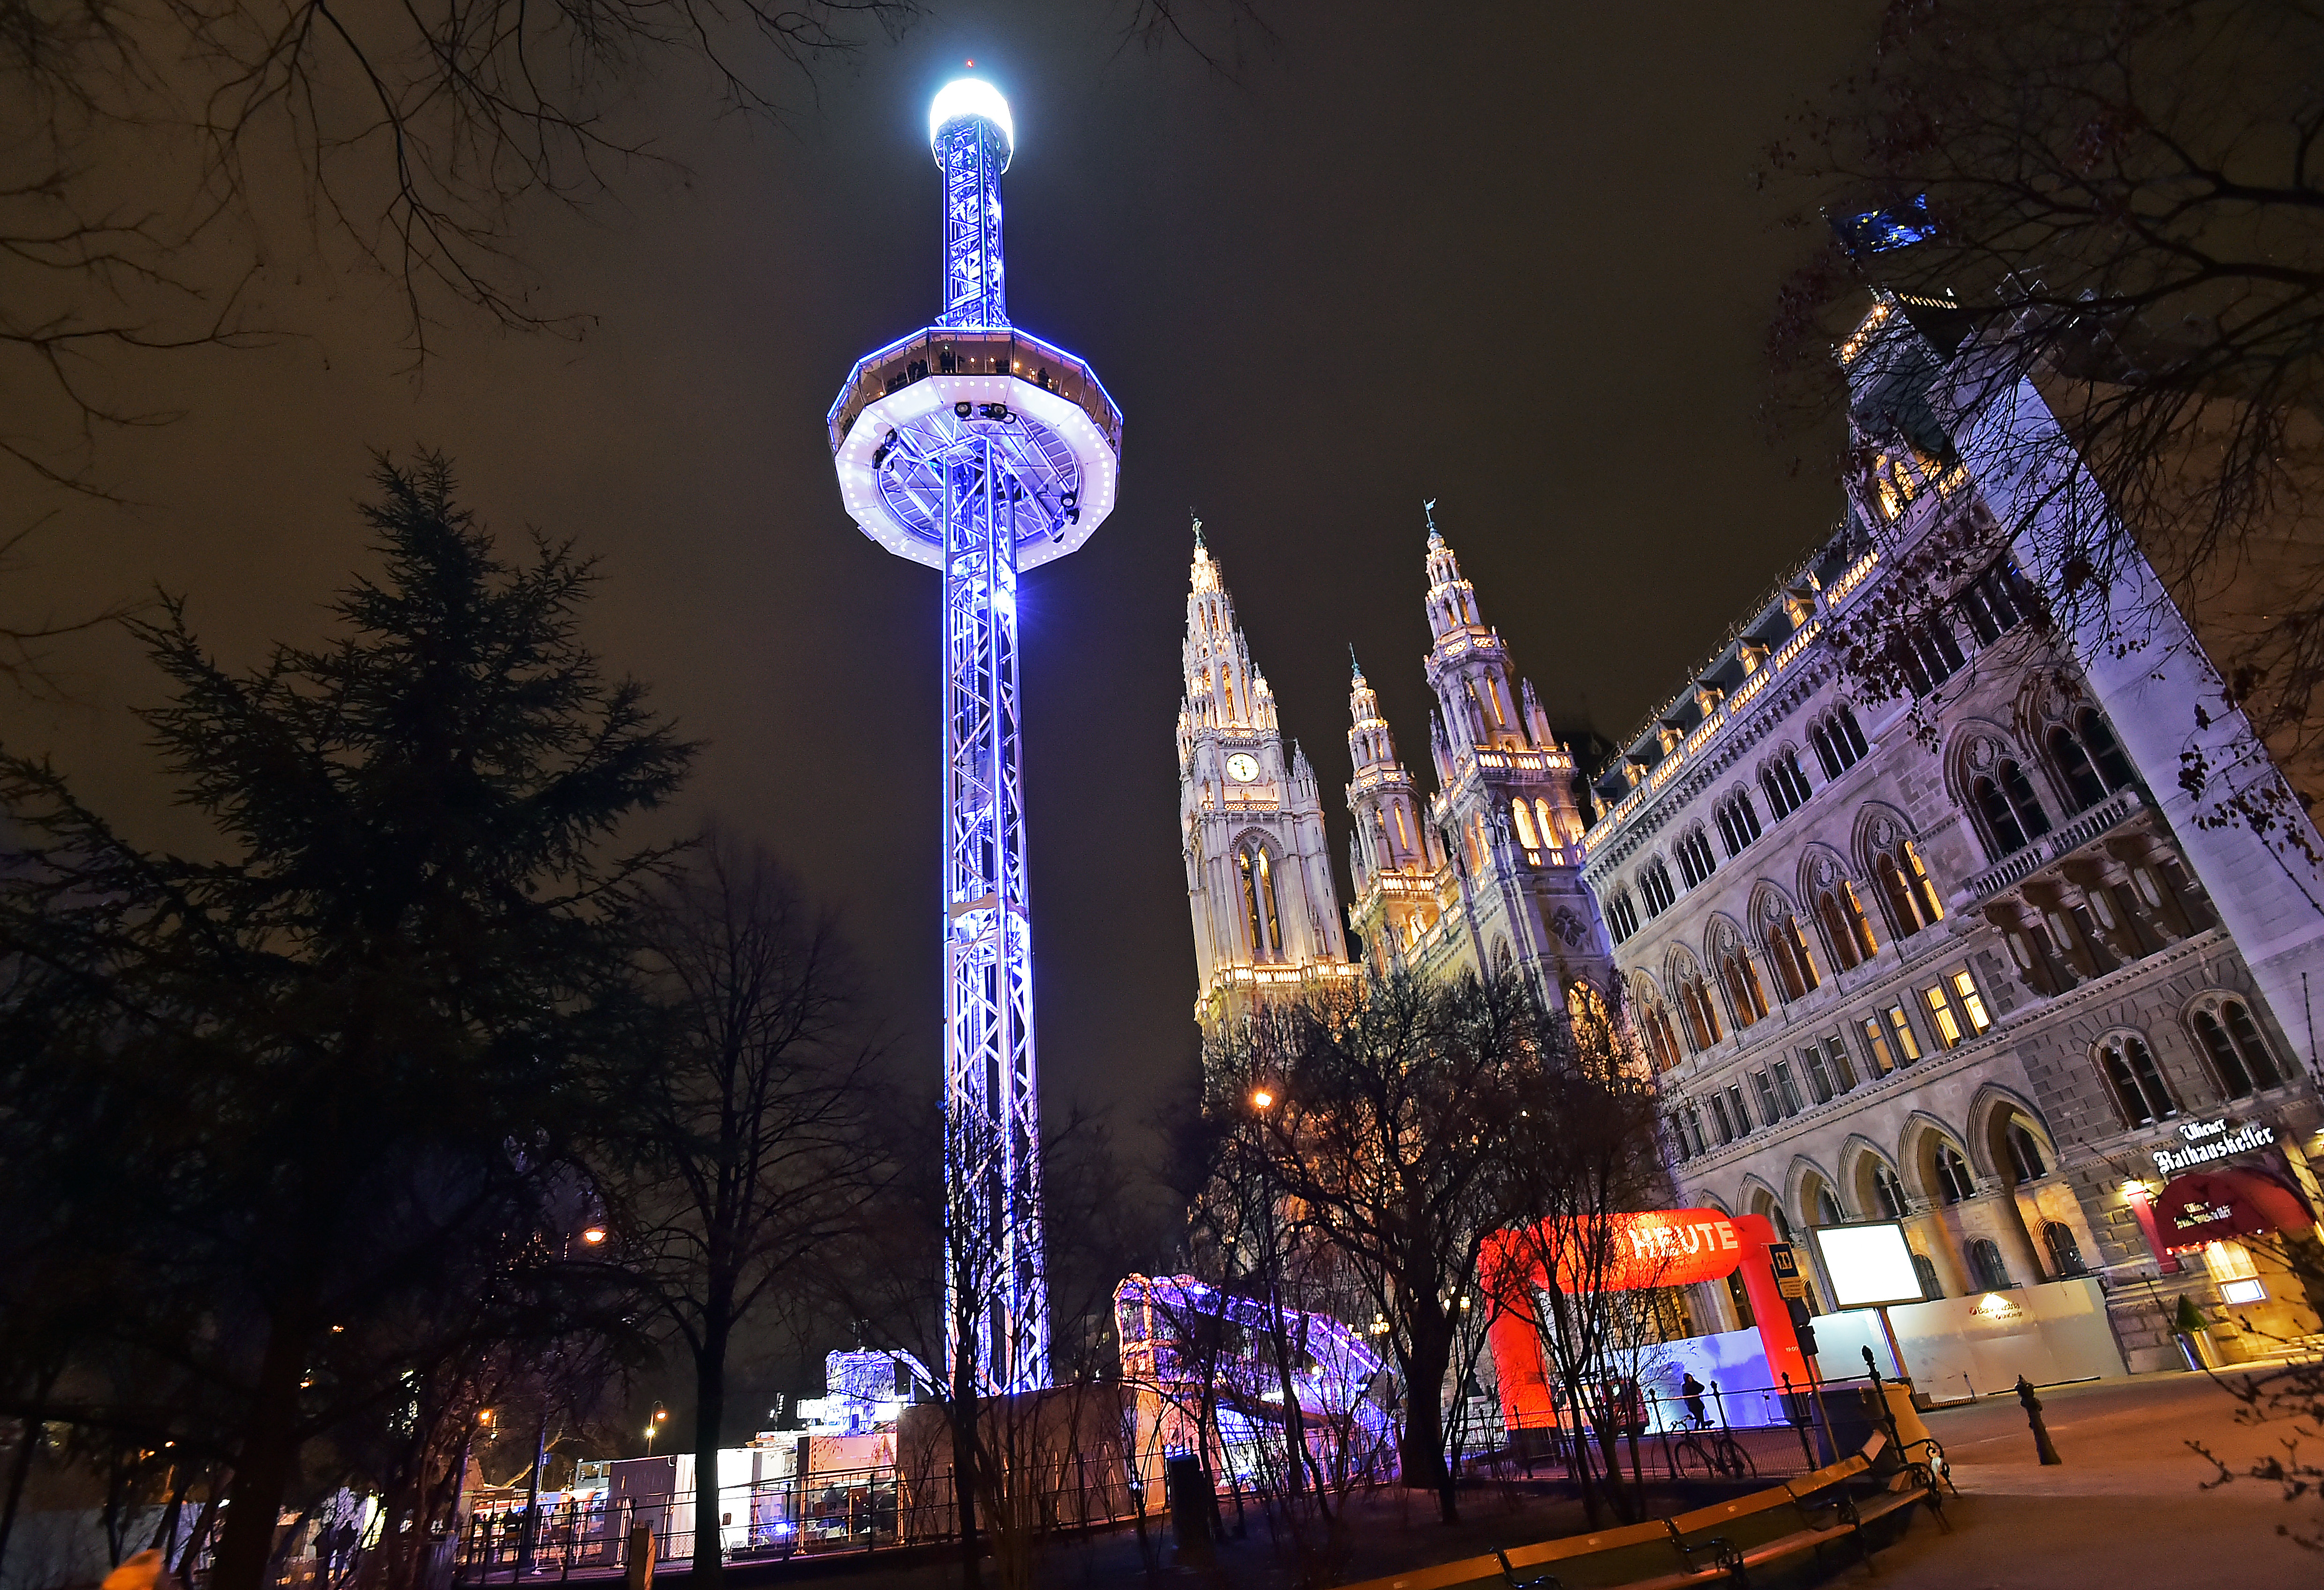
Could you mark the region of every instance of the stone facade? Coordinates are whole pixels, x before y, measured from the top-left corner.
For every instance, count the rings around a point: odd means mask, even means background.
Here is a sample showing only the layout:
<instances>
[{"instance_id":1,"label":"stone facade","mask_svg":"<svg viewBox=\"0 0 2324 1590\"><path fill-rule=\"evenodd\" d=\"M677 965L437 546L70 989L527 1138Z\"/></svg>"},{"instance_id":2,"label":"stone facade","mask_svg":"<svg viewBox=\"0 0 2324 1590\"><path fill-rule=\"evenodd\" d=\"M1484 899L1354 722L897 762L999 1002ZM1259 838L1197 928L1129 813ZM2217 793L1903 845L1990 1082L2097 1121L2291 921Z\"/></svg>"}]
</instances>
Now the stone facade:
<instances>
[{"instance_id":1,"label":"stone facade","mask_svg":"<svg viewBox=\"0 0 2324 1590\"><path fill-rule=\"evenodd\" d=\"M1582 822L1572 753L1554 737L1532 687L1517 676L1502 638L1483 621L1476 593L1432 520L1424 559L1433 646L1422 661L1437 698L1430 738L1438 791L1424 799L1397 753L1393 735L1360 667L1351 682L1348 806L1356 825L1349 856L1358 900L1347 913L1363 954L1351 957L1342 937L1333 881L1322 858L1323 818L1313 773L1295 744L1286 763L1268 688L1253 666L1218 569L1197 536L1189 586L1185 696L1178 724L1182 827L1200 986L1197 1019L1212 1022L1273 993L1291 994L1403 967L1443 978L1490 969L1517 971L1552 1005L1610 1021L1615 1001L1610 945L1581 872ZM1299 921L1273 934L1266 923L1287 912L1285 877L1296 872ZM1262 884L1276 881L1272 906Z\"/></svg>"},{"instance_id":2,"label":"stone facade","mask_svg":"<svg viewBox=\"0 0 2324 1590\"><path fill-rule=\"evenodd\" d=\"M1930 1294L1957 1295L2094 1273L2107 1289L2111 1321L2134 1370L2177 1362L2163 1320L2182 1292L2204 1309L2223 1357L2256 1350L2236 1322L2248 1318L2265 1340L2315 1332L2317 1299L2241 1246L2156 1227L2165 1153L2209 1136L2257 1145L2208 1167L2252 1169L2316 1201L2308 1156L2323 1151L2303 988L2324 976L2313 870L2293 843L2199 821L2177 778L2187 734L2201 721L2223 763L2251 767L2257 744L2231 715L2195 709L2209 680L2199 650L2166 634L2144 656L2032 623L2048 578L2033 537L1960 574L1950 598L1903 643L1904 694L1869 700L1840 665L1852 615L1915 546L1963 522L2016 523L2027 509L1997 496L2034 491L2024 438L2046 413L2024 383L1949 413L1942 384L1962 354L1932 342L1895 300L1886 300L1846 348L1861 448L1877 458L1842 531L1788 576L1597 782L1605 813L1586 836L1588 883L1604 902L1631 1011L1659 1067L1682 1202L1766 1215L1791 1232L1856 1219L1903 1218ZM1997 441L1992 406L2015 428Z\"/></svg>"}]
</instances>

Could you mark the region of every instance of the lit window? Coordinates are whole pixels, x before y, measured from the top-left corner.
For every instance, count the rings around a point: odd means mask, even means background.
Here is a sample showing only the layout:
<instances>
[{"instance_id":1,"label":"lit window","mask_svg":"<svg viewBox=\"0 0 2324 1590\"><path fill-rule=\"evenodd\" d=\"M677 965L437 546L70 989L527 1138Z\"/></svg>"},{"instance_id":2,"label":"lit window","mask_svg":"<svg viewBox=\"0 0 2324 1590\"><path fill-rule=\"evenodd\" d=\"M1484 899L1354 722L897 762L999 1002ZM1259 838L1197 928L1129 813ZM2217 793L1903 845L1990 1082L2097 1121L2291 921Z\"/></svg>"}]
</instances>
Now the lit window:
<instances>
[{"instance_id":1,"label":"lit window","mask_svg":"<svg viewBox=\"0 0 2324 1590\"><path fill-rule=\"evenodd\" d=\"M1916 1037L1902 1003L1890 1006L1887 1012L1888 1022L1900 1064L1911 1064L1922 1057Z\"/></svg>"},{"instance_id":2,"label":"lit window","mask_svg":"<svg viewBox=\"0 0 2324 1590\"><path fill-rule=\"evenodd\" d=\"M1253 962L1264 964L1284 959L1270 859L1265 847L1250 842L1238 850L1238 864L1245 897Z\"/></svg>"},{"instance_id":3,"label":"lit window","mask_svg":"<svg viewBox=\"0 0 2324 1590\"><path fill-rule=\"evenodd\" d=\"M1965 1039L1960 1021L1942 985L1933 985L1921 990L1941 1048L1949 1049L1959 1046Z\"/></svg>"},{"instance_id":4,"label":"lit window","mask_svg":"<svg viewBox=\"0 0 2324 1590\"><path fill-rule=\"evenodd\" d=\"M1775 966L1786 1000L1797 1000L1819 987L1821 979L1795 918L1786 911L1767 922L1766 939L1771 962Z\"/></svg>"},{"instance_id":5,"label":"lit window","mask_svg":"<svg viewBox=\"0 0 2324 1590\"><path fill-rule=\"evenodd\" d=\"M1961 1009L1966 1014L1972 1035L1984 1033L1993 1025L1980 992L1971 973L1965 970L1953 975L1951 981L1954 992Z\"/></svg>"},{"instance_id":6,"label":"lit window","mask_svg":"<svg viewBox=\"0 0 2324 1590\"><path fill-rule=\"evenodd\" d=\"M1897 1063L1892 1052L1881 1021L1877 1016L1862 1019L1860 1025L1875 1077L1889 1075L1895 1069Z\"/></svg>"},{"instance_id":7,"label":"lit window","mask_svg":"<svg viewBox=\"0 0 2324 1590\"><path fill-rule=\"evenodd\" d=\"M1528 850L1536 850L1542 847L1534 822L1530 804L1521 798L1512 800L1512 810L1519 841L1522 846Z\"/></svg>"}]
</instances>

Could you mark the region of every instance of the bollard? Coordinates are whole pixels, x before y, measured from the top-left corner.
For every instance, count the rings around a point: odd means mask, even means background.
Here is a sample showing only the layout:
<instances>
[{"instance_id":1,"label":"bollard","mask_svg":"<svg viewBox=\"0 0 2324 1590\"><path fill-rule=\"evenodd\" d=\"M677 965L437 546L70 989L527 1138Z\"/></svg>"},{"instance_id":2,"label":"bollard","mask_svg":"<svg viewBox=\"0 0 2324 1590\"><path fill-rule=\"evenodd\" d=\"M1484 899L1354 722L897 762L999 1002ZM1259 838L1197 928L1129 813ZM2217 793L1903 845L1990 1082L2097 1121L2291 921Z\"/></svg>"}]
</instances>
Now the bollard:
<instances>
[{"instance_id":1,"label":"bollard","mask_svg":"<svg viewBox=\"0 0 2324 1590\"><path fill-rule=\"evenodd\" d=\"M629 1532L625 1567L625 1590L650 1590L654 1580L658 1543L655 1532L650 1523L633 1524Z\"/></svg>"},{"instance_id":2,"label":"bollard","mask_svg":"<svg viewBox=\"0 0 2324 1590\"><path fill-rule=\"evenodd\" d=\"M1165 1460L1165 1477L1177 1565L1207 1568L1216 1562L1210 1524L1215 1507L1215 1493L1203 1470L1200 1457L1188 1452L1167 1456Z\"/></svg>"},{"instance_id":3,"label":"bollard","mask_svg":"<svg viewBox=\"0 0 2324 1590\"><path fill-rule=\"evenodd\" d=\"M2017 1397L2026 1412L2029 1425L2034 1437L2039 1463L2043 1465L2061 1465L2062 1461L2051 1438L2042 1415L2043 1405L2031 1383L2021 1374L2016 1381L2015 1388Z\"/></svg>"}]
</instances>

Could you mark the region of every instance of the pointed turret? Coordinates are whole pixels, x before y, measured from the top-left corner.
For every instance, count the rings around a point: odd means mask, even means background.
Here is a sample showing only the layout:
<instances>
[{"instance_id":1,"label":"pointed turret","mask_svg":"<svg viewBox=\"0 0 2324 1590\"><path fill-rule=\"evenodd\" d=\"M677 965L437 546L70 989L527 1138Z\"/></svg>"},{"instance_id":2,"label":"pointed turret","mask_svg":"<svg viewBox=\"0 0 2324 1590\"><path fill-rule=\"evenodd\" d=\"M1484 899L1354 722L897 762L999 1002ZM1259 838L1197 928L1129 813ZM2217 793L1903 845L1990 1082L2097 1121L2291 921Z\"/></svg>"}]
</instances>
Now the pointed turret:
<instances>
[{"instance_id":1,"label":"pointed turret","mask_svg":"<svg viewBox=\"0 0 2324 1590\"><path fill-rule=\"evenodd\" d=\"M1195 519L1183 658L1185 691L1178 720L1183 833L1205 1020L1222 1014L1238 1002L1282 986L1294 993L1309 978L1353 975L1346 961L1314 772L1296 743L1286 748L1281 737L1272 688L1254 663L1219 566L1211 557Z\"/></svg>"},{"instance_id":2,"label":"pointed turret","mask_svg":"<svg viewBox=\"0 0 2324 1590\"><path fill-rule=\"evenodd\" d=\"M1377 699L1351 651L1351 726L1348 740L1353 773L1346 793L1357 830L1353 879L1359 893L1366 891L1380 873L1404 873L1417 876L1432 872L1435 864L1411 776L1397 760L1391 729L1381 715Z\"/></svg>"}]
</instances>

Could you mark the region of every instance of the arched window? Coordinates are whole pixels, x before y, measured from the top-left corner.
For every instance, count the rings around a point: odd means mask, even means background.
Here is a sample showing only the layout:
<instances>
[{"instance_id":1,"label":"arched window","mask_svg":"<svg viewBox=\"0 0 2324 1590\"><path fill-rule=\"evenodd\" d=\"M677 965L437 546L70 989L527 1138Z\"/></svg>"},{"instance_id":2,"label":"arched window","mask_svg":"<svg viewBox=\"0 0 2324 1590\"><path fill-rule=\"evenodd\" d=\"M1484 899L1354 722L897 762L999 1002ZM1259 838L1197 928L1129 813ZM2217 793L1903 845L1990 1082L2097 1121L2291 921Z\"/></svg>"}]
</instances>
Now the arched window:
<instances>
[{"instance_id":1,"label":"arched window","mask_svg":"<svg viewBox=\"0 0 2324 1590\"><path fill-rule=\"evenodd\" d=\"M1682 952L1671 960L1666 976L1683 1021L1691 1046L1697 1051L1710 1048L1723 1037L1716 1006L1695 963Z\"/></svg>"},{"instance_id":2,"label":"arched window","mask_svg":"<svg viewBox=\"0 0 2324 1590\"><path fill-rule=\"evenodd\" d=\"M1607 921L1614 942L1618 946L1637 931L1639 921L1635 902L1627 888L1614 892L1606 908Z\"/></svg>"},{"instance_id":3,"label":"arched window","mask_svg":"<svg viewBox=\"0 0 2324 1590\"><path fill-rule=\"evenodd\" d=\"M2044 1244L2048 1251L2053 1272L2061 1280L2088 1274L2088 1269L2072 1230L2061 1222L2052 1221L2045 1225L2043 1230Z\"/></svg>"},{"instance_id":4,"label":"arched window","mask_svg":"<svg viewBox=\"0 0 2324 1590\"><path fill-rule=\"evenodd\" d=\"M1674 850L1684 885L1692 889L1706 881L1711 874L1715 864L1711 847L1704 832L1699 827L1692 830L1680 839Z\"/></svg>"},{"instance_id":5,"label":"arched window","mask_svg":"<svg viewBox=\"0 0 2324 1590\"><path fill-rule=\"evenodd\" d=\"M1831 1189L1825 1186L1819 1184L1814 1197L1815 1224L1821 1225L1836 1225L1843 1223L1846 1217Z\"/></svg>"},{"instance_id":6,"label":"arched window","mask_svg":"<svg viewBox=\"0 0 2324 1590\"><path fill-rule=\"evenodd\" d=\"M2283 1078L2246 1005L2242 1001L2230 999L2196 1010L2190 1021L2227 1097L2238 1098L2276 1085Z\"/></svg>"},{"instance_id":7,"label":"arched window","mask_svg":"<svg viewBox=\"0 0 2324 1590\"><path fill-rule=\"evenodd\" d=\"M2049 731L2047 744L2051 758L2072 798L2075 810L2086 810L2105 800L2108 791L2080 740L2064 726L2056 726Z\"/></svg>"},{"instance_id":8,"label":"arched window","mask_svg":"<svg viewBox=\"0 0 2324 1590\"><path fill-rule=\"evenodd\" d=\"M1683 1056L1668 1016L1659 1004L1640 995L1634 1000L1634 1007L1638 1012L1639 1023L1658 1071L1666 1071L1678 1064Z\"/></svg>"},{"instance_id":9,"label":"arched window","mask_svg":"<svg viewBox=\"0 0 2324 1590\"><path fill-rule=\"evenodd\" d=\"M1912 1262L1916 1277L1921 1286L1924 1300L1935 1300L1942 1298L1944 1294L1941 1284L1932 1261L1918 1252L1912 1253Z\"/></svg>"},{"instance_id":10,"label":"arched window","mask_svg":"<svg viewBox=\"0 0 2324 1590\"><path fill-rule=\"evenodd\" d=\"M1868 744L1849 707L1842 703L1812 728L1810 737L1827 779L1835 778L1862 759L1868 752Z\"/></svg>"},{"instance_id":11,"label":"arched window","mask_svg":"<svg viewBox=\"0 0 2324 1590\"><path fill-rule=\"evenodd\" d=\"M1975 1290L1988 1291L2009 1290L2014 1286L1997 1244L1989 1238L1976 1238L1968 1244L1968 1253Z\"/></svg>"},{"instance_id":12,"label":"arched window","mask_svg":"<svg viewBox=\"0 0 2324 1590\"><path fill-rule=\"evenodd\" d=\"M1805 802L1811 794L1811 790L1798 765L1795 753L1788 748L1775 757L1762 772L1761 785L1769 800L1772 816L1780 821Z\"/></svg>"},{"instance_id":13,"label":"arched window","mask_svg":"<svg viewBox=\"0 0 2324 1590\"><path fill-rule=\"evenodd\" d=\"M1799 1000L1820 986L1821 978L1812 960L1805 937L1792 912L1782 911L1769 919L1766 925L1766 945L1771 963L1775 967L1779 983L1786 1000Z\"/></svg>"},{"instance_id":14,"label":"arched window","mask_svg":"<svg viewBox=\"0 0 2324 1590\"><path fill-rule=\"evenodd\" d=\"M1567 986L1565 993L1566 1010L1574 1034L1586 1054L1603 1056L1610 1041L1610 1021L1603 997L1594 986L1586 981L1578 980Z\"/></svg>"},{"instance_id":15,"label":"arched window","mask_svg":"<svg viewBox=\"0 0 2324 1590\"><path fill-rule=\"evenodd\" d=\"M1912 840L1901 837L1888 849L1877 852L1871 857L1872 870L1897 938L1908 937L1942 919L1943 912L1930 874Z\"/></svg>"},{"instance_id":16,"label":"arched window","mask_svg":"<svg viewBox=\"0 0 2324 1590\"><path fill-rule=\"evenodd\" d=\"M1870 1173L1877 1201L1887 1217L1893 1219L1904 1219L1909 1212L1908 1197L1901 1179L1886 1164L1876 1163Z\"/></svg>"},{"instance_id":17,"label":"arched window","mask_svg":"<svg viewBox=\"0 0 2324 1590\"><path fill-rule=\"evenodd\" d=\"M1721 943L1716 956L1718 976L1726 988L1738 1028L1748 1027L1768 1014L1769 1007L1760 978L1741 941L1729 931Z\"/></svg>"},{"instance_id":18,"label":"arched window","mask_svg":"<svg viewBox=\"0 0 2324 1590\"><path fill-rule=\"evenodd\" d=\"M2104 716L2093 708L2085 710L2077 720L2076 728L2096 770L2109 790L2118 790L2137 781L2135 772Z\"/></svg>"},{"instance_id":19,"label":"arched window","mask_svg":"<svg viewBox=\"0 0 2324 1590\"><path fill-rule=\"evenodd\" d=\"M1659 915L1674 902L1675 892L1661 857L1655 857L1649 860L1640 870L1638 876L1639 892L1649 919Z\"/></svg>"},{"instance_id":20,"label":"arched window","mask_svg":"<svg viewBox=\"0 0 2324 1590\"><path fill-rule=\"evenodd\" d=\"M2102 1040L2098 1050L2098 1063L2125 1127L2135 1127L2153 1123L2178 1114L2178 1106L2146 1043L2135 1034L2122 1034Z\"/></svg>"},{"instance_id":21,"label":"arched window","mask_svg":"<svg viewBox=\"0 0 2324 1590\"><path fill-rule=\"evenodd\" d=\"M1530 803L1522 797L1512 800L1512 812L1520 846L1527 850L1539 850L1542 846L1533 818Z\"/></svg>"},{"instance_id":22,"label":"arched window","mask_svg":"<svg viewBox=\"0 0 2324 1590\"><path fill-rule=\"evenodd\" d=\"M1948 1206L1959 1203L1976 1196L1974 1178L1968 1164L1960 1153L1949 1144L1940 1142L1932 1153L1932 1189L1940 1202Z\"/></svg>"},{"instance_id":23,"label":"arched window","mask_svg":"<svg viewBox=\"0 0 2324 1590\"><path fill-rule=\"evenodd\" d=\"M2042 1179L2050 1171L2038 1142L2022 1123L2013 1121L2006 1126L2004 1136L2009 1160L2016 1179L2020 1183Z\"/></svg>"},{"instance_id":24,"label":"arched window","mask_svg":"<svg viewBox=\"0 0 2324 1590\"><path fill-rule=\"evenodd\" d=\"M1716 819L1728 856L1734 857L1760 836L1761 828L1748 790L1738 790L1716 808Z\"/></svg>"},{"instance_id":25,"label":"arched window","mask_svg":"<svg viewBox=\"0 0 2324 1590\"><path fill-rule=\"evenodd\" d=\"M1537 816L1537 827L1545 846L1556 846L1564 843L1554 818L1551 808L1545 799L1536 799L1535 805Z\"/></svg>"},{"instance_id":26,"label":"arched window","mask_svg":"<svg viewBox=\"0 0 2324 1590\"><path fill-rule=\"evenodd\" d=\"M1245 898L1253 961L1259 964L1275 963L1284 959L1271 861L1266 847L1255 841L1247 841L1237 852L1238 865Z\"/></svg>"},{"instance_id":27,"label":"arched window","mask_svg":"<svg viewBox=\"0 0 2324 1590\"><path fill-rule=\"evenodd\" d=\"M1837 966L1842 971L1850 969L1877 954L1877 943L1851 882L1842 879L1818 897L1817 913Z\"/></svg>"},{"instance_id":28,"label":"arched window","mask_svg":"<svg viewBox=\"0 0 2324 1590\"><path fill-rule=\"evenodd\" d=\"M1995 780L1981 776L1972 781L1971 797L1978 816L1982 818L1989 855L1995 861L2024 848L2027 842L2026 836Z\"/></svg>"}]
</instances>

